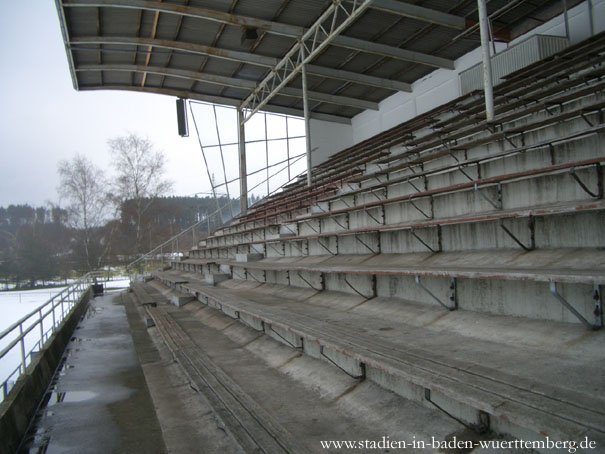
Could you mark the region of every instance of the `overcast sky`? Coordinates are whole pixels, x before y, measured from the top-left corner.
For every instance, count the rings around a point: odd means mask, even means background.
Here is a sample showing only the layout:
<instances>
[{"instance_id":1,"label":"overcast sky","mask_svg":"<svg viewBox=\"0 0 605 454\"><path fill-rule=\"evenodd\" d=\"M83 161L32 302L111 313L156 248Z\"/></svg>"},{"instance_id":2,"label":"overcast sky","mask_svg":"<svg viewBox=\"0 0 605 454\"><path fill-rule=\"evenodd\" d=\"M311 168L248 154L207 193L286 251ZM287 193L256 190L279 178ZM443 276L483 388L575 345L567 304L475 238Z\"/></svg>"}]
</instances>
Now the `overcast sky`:
<instances>
[{"instance_id":1,"label":"overcast sky","mask_svg":"<svg viewBox=\"0 0 605 454\"><path fill-rule=\"evenodd\" d=\"M0 1L0 60L3 66L0 72L1 95L0 110L0 206L27 203L38 206L50 201L59 202L57 191L57 163L63 159L69 159L77 153L84 154L100 167L107 167L109 163L107 140L131 132L148 137L168 158L168 176L174 183L174 195L188 195L209 190L208 180L196 134L190 118L190 138L180 138L177 132L175 98L166 96L113 91L77 92L73 88L54 1L47 0ZM205 125L203 120L196 115L199 128L210 131L214 129L214 123ZM238 172L233 159L228 159L227 167ZM223 141L231 141L233 137L222 137Z\"/></svg>"}]
</instances>

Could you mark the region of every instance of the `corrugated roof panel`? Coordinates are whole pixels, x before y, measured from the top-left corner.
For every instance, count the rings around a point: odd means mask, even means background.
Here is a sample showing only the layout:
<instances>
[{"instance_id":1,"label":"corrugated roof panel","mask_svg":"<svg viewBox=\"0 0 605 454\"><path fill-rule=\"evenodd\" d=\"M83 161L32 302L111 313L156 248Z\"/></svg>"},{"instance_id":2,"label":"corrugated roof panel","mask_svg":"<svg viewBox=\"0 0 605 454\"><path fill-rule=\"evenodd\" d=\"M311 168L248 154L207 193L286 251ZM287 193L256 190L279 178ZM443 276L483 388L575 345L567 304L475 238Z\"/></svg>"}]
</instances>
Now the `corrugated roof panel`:
<instances>
[{"instance_id":1,"label":"corrugated roof panel","mask_svg":"<svg viewBox=\"0 0 605 454\"><path fill-rule=\"evenodd\" d=\"M329 0L305 0L303 1L291 0L280 16L279 21L290 24L307 27L311 25L315 20L328 6L332 2Z\"/></svg>"},{"instance_id":2,"label":"corrugated roof panel","mask_svg":"<svg viewBox=\"0 0 605 454\"><path fill-rule=\"evenodd\" d=\"M230 77L237 68L238 68L239 64L238 62L223 59L215 58L210 57L203 71L208 73L213 74L221 75Z\"/></svg>"},{"instance_id":3,"label":"corrugated roof panel","mask_svg":"<svg viewBox=\"0 0 605 454\"><path fill-rule=\"evenodd\" d=\"M102 55L102 59L104 64L133 64L133 56L134 56L133 52L115 52L105 51ZM105 45L102 47L106 48L109 46ZM132 51L135 49L131 47Z\"/></svg>"},{"instance_id":4,"label":"corrugated roof panel","mask_svg":"<svg viewBox=\"0 0 605 454\"><path fill-rule=\"evenodd\" d=\"M199 82L201 83L195 83L193 87L193 92L201 94L216 96L221 96L221 91L224 89L221 86L212 84L206 84Z\"/></svg>"},{"instance_id":5,"label":"corrugated roof panel","mask_svg":"<svg viewBox=\"0 0 605 454\"><path fill-rule=\"evenodd\" d=\"M74 47L73 50L74 61L76 66L84 64L99 64L99 51L95 49L99 46L87 46L87 48L85 49Z\"/></svg>"},{"instance_id":6,"label":"corrugated roof panel","mask_svg":"<svg viewBox=\"0 0 605 454\"><path fill-rule=\"evenodd\" d=\"M217 22L197 19L189 17L184 17L182 23L178 37L178 39L184 42L199 43L197 44L211 45L221 26L221 24Z\"/></svg>"},{"instance_id":7,"label":"corrugated roof panel","mask_svg":"<svg viewBox=\"0 0 605 454\"><path fill-rule=\"evenodd\" d=\"M152 36L153 28L155 21L155 12L151 11L143 10L141 18L141 25L139 31L139 36L148 38ZM130 32L129 36L132 36L136 34L136 29L139 23L133 23L130 28Z\"/></svg>"},{"instance_id":8,"label":"corrugated roof panel","mask_svg":"<svg viewBox=\"0 0 605 454\"><path fill-rule=\"evenodd\" d=\"M79 87L89 86L99 86L101 83L101 72L91 72L87 71L83 72L77 72L78 82Z\"/></svg>"},{"instance_id":9,"label":"corrugated roof panel","mask_svg":"<svg viewBox=\"0 0 605 454\"><path fill-rule=\"evenodd\" d=\"M385 98L393 94L395 92L388 90L365 86L351 84L337 94L341 96L345 96L358 99L362 99L375 102L379 102Z\"/></svg>"},{"instance_id":10,"label":"corrugated roof panel","mask_svg":"<svg viewBox=\"0 0 605 454\"><path fill-rule=\"evenodd\" d=\"M130 72L122 71L103 71L103 85L130 85L131 83L132 77Z\"/></svg>"},{"instance_id":11,"label":"corrugated roof panel","mask_svg":"<svg viewBox=\"0 0 605 454\"><path fill-rule=\"evenodd\" d=\"M171 68L185 69L187 70L198 71L205 57L199 55L187 53L188 54L183 53L173 52L172 57L170 63Z\"/></svg>"},{"instance_id":12,"label":"corrugated roof panel","mask_svg":"<svg viewBox=\"0 0 605 454\"><path fill-rule=\"evenodd\" d=\"M192 85L192 81L187 79L175 77L167 76L163 78L163 87L168 88L188 91ZM207 83L203 86L208 85Z\"/></svg>"},{"instance_id":13,"label":"corrugated roof panel","mask_svg":"<svg viewBox=\"0 0 605 454\"><path fill-rule=\"evenodd\" d=\"M240 0L236 5L234 13L239 15L271 20L283 4L284 0Z\"/></svg>"},{"instance_id":14,"label":"corrugated roof panel","mask_svg":"<svg viewBox=\"0 0 605 454\"><path fill-rule=\"evenodd\" d=\"M253 65L245 64L237 73L237 78L240 78L255 81L260 81L264 77L268 70L269 69Z\"/></svg>"},{"instance_id":15,"label":"corrugated roof panel","mask_svg":"<svg viewBox=\"0 0 605 454\"><path fill-rule=\"evenodd\" d=\"M156 38L161 39L169 40L173 40L176 36L179 25L179 16L172 14L160 13L156 33Z\"/></svg>"},{"instance_id":16,"label":"corrugated roof panel","mask_svg":"<svg viewBox=\"0 0 605 454\"><path fill-rule=\"evenodd\" d=\"M105 36L135 36L136 31L139 21L139 13L136 9L113 8L102 8L101 34ZM142 24L146 22L152 23L151 13L142 13Z\"/></svg>"},{"instance_id":17,"label":"corrugated roof panel","mask_svg":"<svg viewBox=\"0 0 605 454\"><path fill-rule=\"evenodd\" d=\"M334 68L338 67L340 63L344 61L353 51L345 48L333 46L328 46L318 57L314 59L312 63L317 65Z\"/></svg>"},{"instance_id":18,"label":"corrugated roof panel","mask_svg":"<svg viewBox=\"0 0 605 454\"><path fill-rule=\"evenodd\" d=\"M93 36L97 34L96 8L86 8L65 8L65 15L70 37L79 36Z\"/></svg>"},{"instance_id":19,"label":"corrugated roof panel","mask_svg":"<svg viewBox=\"0 0 605 454\"><path fill-rule=\"evenodd\" d=\"M170 52L165 49L161 49L159 52L157 49L154 49L151 54L151 58L149 60L149 66L164 66L167 64L170 57Z\"/></svg>"},{"instance_id":20,"label":"corrugated roof panel","mask_svg":"<svg viewBox=\"0 0 605 454\"><path fill-rule=\"evenodd\" d=\"M271 56L280 59L285 55L290 48L295 44L295 39L276 35L266 34L254 52L261 55Z\"/></svg>"},{"instance_id":21,"label":"corrugated roof panel","mask_svg":"<svg viewBox=\"0 0 605 454\"><path fill-rule=\"evenodd\" d=\"M370 9L350 27L342 34L370 41L377 40L386 28L399 20L400 17L384 12ZM407 18L403 21L399 21L399 26L400 30L406 29L399 32L408 34L413 32L423 27L427 23ZM402 33L401 37L406 36Z\"/></svg>"},{"instance_id":22,"label":"corrugated roof panel","mask_svg":"<svg viewBox=\"0 0 605 454\"><path fill-rule=\"evenodd\" d=\"M233 0L191 0L189 4L190 6L217 10L217 11L228 12Z\"/></svg>"},{"instance_id":23,"label":"corrugated roof panel","mask_svg":"<svg viewBox=\"0 0 605 454\"><path fill-rule=\"evenodd\" d=\"M243 89L239 89L231 87L224 87L223 91L222 96L244 100L243 99L248 96L250 92L247 90Z\"/></svg>"},{"instance_id":24,"label":"corrugated roof panel","mask_svg":"<svg viewBox=\"0 0 605 454\"><path fill-rule=\"evenodd\" d=\"M365 72L376 64L384 59L381 55L371 54L361 52L348 62L342 69L353 72Z\"/></svg>"}]
</instances>

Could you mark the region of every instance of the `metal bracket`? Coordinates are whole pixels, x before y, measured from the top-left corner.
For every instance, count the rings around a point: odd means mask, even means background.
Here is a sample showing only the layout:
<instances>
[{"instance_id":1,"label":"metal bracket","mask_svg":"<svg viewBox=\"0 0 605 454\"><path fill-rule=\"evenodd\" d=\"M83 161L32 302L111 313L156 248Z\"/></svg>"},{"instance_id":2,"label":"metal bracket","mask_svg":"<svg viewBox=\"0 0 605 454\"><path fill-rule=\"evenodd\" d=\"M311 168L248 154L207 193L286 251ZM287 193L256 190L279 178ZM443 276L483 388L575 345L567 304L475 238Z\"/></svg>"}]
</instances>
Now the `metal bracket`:
<instances>
[{"instance_id":1,"label":"metal bracket","mask_svg":"<svg viewBox=\"0 0 605 454\"><path fill-rule=\"evenodd\" d=\"M280 248L281 250L278 249L270 243L265 243L269 246L279 255L281 256L285 256L285 248L283 243L281 242L280 241L281 248Z\"/></svg>"},{"instance_id":2,"label":"metal bracket","mask_svg":"<svg viewBox=\"0 0 605 454\"><path fill-rule=\"evenodd\" d=\"M310 287L314 290L319 292L323 290L324 289L318 289L314 287L311 283L301 276L300 272L297 271L297 274L299 278L303 281ZM323 274L320 275L323 277Z\"/></svg>"},{"instance_id":3,"label":"metal bracket","mask_svg":"<svg viewBox=\"0 0 605 454\"><path fill-rule=\"evenodd\" d=\"M410 204L426 218L428 219L432 219L432 216L428 215L422 210L414 203L413 199L410 198L409 200Z\"/></svg>"},{"instance_id":4,"label":"metal bracket","mask_svg":"<svg viewBox=\"0 0 605 454\"><path fill-rule=\"evenodd\" d=\"M284 227L292 233L292 234L297 235L298 235L298 231L295 231L286 224L281 224L282 227Z\"/></svg>"},{"instance_id":5,"label":"metal bracket","mask_svg":"<svg viewBox=\"0 0 605 454\"><path fill-rule=\"evenodd\" d=\"M347 285L356 293L363 298L367 299L371 299L375 297L375 295L369 296L364 295L355 288L348 280L345 274L344 276L344 280Z\"/></svg>"},{"instance_id":6,"label":"metal bracket","mask_svg":"<svg viewBox=\"0 0 605 454\"><path fill-rule=\"evenodd\" d=\"M495 208L498 209L502 209L502 187L500 183L498 183L497 186L497 193L498 195L497 202L493 202L491 199L481 192L482 191L478 188L478 184L474 184L474 190L491 205Z\"/></svg>"},{"instance_id":7,"label":"metal bracket","mask_svg":"<svg viewBox=\"0 0 605 454\"><path fill-rule=\"evenodd\" d=\"M379 253L366 244L364 241L359 238L358 234L354 234L355 239L359 242L374 254L375 254ZM380 235L379 232L378 235Z\"/></svg>"},{"instance_id":8,"label":"metal bracket","mask_svg":"<svg viewBox=\"0 0 605 454\"><path fill-rule=\"evenodd\" d=\"M411 234L421 243L428 249L432 252L434 253L442 251L439 244L439 249L435 250L416 233L414 228L411 228L410 231Z\"/></svg>"},{"instance_id":9,"label":"metal bracket","mask_svg":"<svg viewBox=\"0 0 605 454\"><path fill-rule=\"evenodd\" d=\"M516 144L507 136L505 134L504 139L504 140L508 142L513 148L518 148Z\"/></svg>"},{"instance_id":10,"label":"metal bracket","mask_svg":"<svg viewBox=\"0 0 605 454\"><path fill-rule=\"evenodd\" d=\"M317 237L317 241L319 245L320 246L328 252L329 254L333 255L337 255L337 253L332 252L329 247L325 246L321 241L321 237ZM328 236L328 240L329 242L329 238Z\"/></svg>"},{"instance_id":11,"label":"metal bracket","mask_svg":"<svg viewBox=\"0 0 605 454\"><path fill-rule=\"evenodd\" d=\"M271 324L267 324L263 322L264 330L266 333L268 327L270 330L272 332L285 342L288 345L292 348L297 350L301 350L304 348L301 346L296 346L287 339L274 330Z\"/></svg>"},{"instance_id":12,"label":"metal bracket","mask_svg":"<svg viewBox=\"0 0 605 454\"><path fill-rule=\"evenodd\" d=\"M369 192L376 197L377 200L380 201L385 200L375 193L375 192L372 188L368 188ZM386 191L386 188L383 189Z\"/></svg>"},{"instance_id":13,"label":"metal bracket","mask_svg":"<svg viewBox=\"0 0 605 454\"><path fill-rule=\"evenodd\" d=\"M418 189L418 188L412 181L410 177L407 181L408 184L413 187L416 192L423 192L422 190Z\"/></svg>"},{"instance_id":14,"label":"metal bracket","mask_svg":"<svg viewBox=\"0 0 605 454\"><path fill-rule=\"evenodd\" d=\"M324 346L320 344L320 355L325 358L331 363L341 370L354 379L361 379L361 380L365 379L365 364L361 362L360 363L360 367L362 371L362 374L358 376L353 375L338 364L331 358L324 353Z\"/></svg>"},{"instance_id":15,"label":"metal bracket","mask_svg":"<svg viewBox=\"0 0 605 454\"><path fill-rule=\"evenodd\" d=\"M384 225L384 206L382 205L379 206L382 208L382 214L383 220L382 222L380 221L370 213L370 211L364 208L363 211L378 224L380 225Z\"/></svg>"},{"instance_id":16,"label":"metal bracket","mask_svg":"<svg viewBox=\"0 0 605 454\"><path fill-rule=\"evenodd\" d=\"M584 112L583 113L582 111L581 116L586 123L587 123L589 127L593 127L594 125L589 121Z\"/></svg>"},{"instance_id":17,"label":"metal bracket","mask_svg":"<svg viewBox=\"0 0 605 454\"><path fill-rule=\"evenodd\" d=\"M415 275L415 280L416 284L420 286L424 291L440 304L440 305L449 310L452 311L457 309L456 281L456 278L451 278L450 289L450 296L449 298L453 305L454 306L450 306L441 301L439 298L420 282L420 277Z\"/></svg>"},{"instance_id":18,"label":"metal bracket","mask_svg":"<svg viewBox=\"0 0 605 454\"><path fill-rule=\"evenodd\" d=\"M512 233L504 224L504 220L502 218L500 221L500 226L506 234L510 237L521 247L526 251L530 251L535 249L535 218L530 215L528 222L528 226L530 233L530 244L531 245L527 246L517 238L517 236Z\"/></svg>"},{"instance_id":19,"label":"metal bracket","mask_svg":"<svg viewBox=\"0 0 605 454\"><path fill-rule=\"evenodd\" d=\"M468 181L474 181L474 179L469 175L466 172L460 164L457 169L465 176L470 180Z\"/></svg>"},{"instance_id":20,"label":"metal bracket","mask_svg":"<svg viewBox=\"0 0 605 454\"><path fill-rule=\"evenodd\" d=\"M298 241L294 241L288 242L292 245L293 245L300 251L301 255L301 256L305 256L305 253L303 249L303 244L304 240L300 240L300 246L298 246ZM308 256L308 252L307 250L307 254ZM308 250L308 247L307 248Z\"/></svg>"},{"instance_id":21,"label":"metal bracket","mask_svg":"<svg viewBox=\"0 0 605 454\"><path fill-rule=\"evenodd\" d=\"M603 176L600 163L596 163L597 179L597 192L593 193L580 179L575 172L575 168L570 169L570 174L583 190L592 197L597 199L603 198Z\"/></svg>"},{"instance_id":22,"label":"metal bracket","mask_svg":"<svg viewBox=\"0 0 605 454\"><path fill-rule=\"evenodd\" d=\"M583 316L565 299L558 293L557 289L556 282L550 282L550 290L557 300L582 322L589 330L597 330L603 327L602 298L602 293L599 285L595 285L595 290L592 298L595 300L595 308L593 312L595 319L595 324L591 323Z\"/></svg>"},{"instance_id":23,"label":"metal bracket","mask_svg":"<svg viewBox=\"0 0 605 454\"><path fill-rule=\"evenodd\" d=\"M315 228L313 226L310 222L305 220L306 221L302 221L306 224L314 231L317 233L320 233L320 230L318 230Z\"/></svg>"}]
</instances>

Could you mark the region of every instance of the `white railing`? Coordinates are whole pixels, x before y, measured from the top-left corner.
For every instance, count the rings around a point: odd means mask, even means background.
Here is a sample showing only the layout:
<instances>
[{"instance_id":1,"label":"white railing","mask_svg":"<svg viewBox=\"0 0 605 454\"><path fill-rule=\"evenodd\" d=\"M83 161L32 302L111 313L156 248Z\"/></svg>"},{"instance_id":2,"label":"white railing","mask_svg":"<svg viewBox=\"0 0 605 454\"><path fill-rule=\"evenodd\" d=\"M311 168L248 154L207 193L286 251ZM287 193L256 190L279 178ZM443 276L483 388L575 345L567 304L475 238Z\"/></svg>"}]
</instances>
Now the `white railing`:
<instances>
[{"instance_id":1,"label":"white railing","mask_svg":"<svg viewBox=\"0 0 605 454\"><path fill-rule=\"evenodd\" d=\"M71 312L80 300L81 296L87 291L93 283L107 279L103 272L92 272L83 276L62 291L53 296L49 300L8 327L0 333L0 343L3 347L0 351L0 361L11 361L12 357L16 356L14 364L20 355L20 360L17 367L12 370L0 383L2 390L0 394L0 401L4 400L17 379L25 372L26 368L33 360L35 354L41 350L46 342L52 335L60 324Z\"/></svg>"}]
</instances>

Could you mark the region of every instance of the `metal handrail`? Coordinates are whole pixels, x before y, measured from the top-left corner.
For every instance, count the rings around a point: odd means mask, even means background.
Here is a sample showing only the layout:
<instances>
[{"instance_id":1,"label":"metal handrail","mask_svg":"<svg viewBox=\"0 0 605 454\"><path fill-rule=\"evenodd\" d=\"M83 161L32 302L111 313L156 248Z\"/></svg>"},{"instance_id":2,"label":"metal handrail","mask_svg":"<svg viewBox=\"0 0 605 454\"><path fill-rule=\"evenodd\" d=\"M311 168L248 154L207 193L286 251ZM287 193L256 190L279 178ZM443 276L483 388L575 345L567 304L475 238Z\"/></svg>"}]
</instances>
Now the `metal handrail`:
<instances>
[{"instance_id":1,"label":"metal handrail","mask_svg":"<svg viewBox=\"0 0 605 454\"><path fill-rule=\"evenodd\" d=\"M89 289L91 284L105 278L103 271L93 271L79 278L68 287L57 293L44 303L12 324L0 333L0 342L12 332L18 329L20 333L6 345L0 352L0 361L19 344L20 346L21 362L0 384L3 391L0 395L2 401L8 395L10 382L12 378L16 379L25 372L29 360L30 365L35 351L40 350L48 339L55 331L58 326L71 312L78 302L81 296ZM28 352L26 352L25 339L28 334L34 331L38 326L40 330L40 338ZM52 326L45 331L44 326L45 319L52 314ZM25 323L36 315L38 316L30 325L24 328ZM55 310L60 306L60 312ZM64 304L68 304L67 311Z\"/></svg>"}]
</instances>

